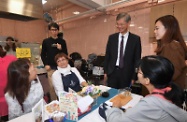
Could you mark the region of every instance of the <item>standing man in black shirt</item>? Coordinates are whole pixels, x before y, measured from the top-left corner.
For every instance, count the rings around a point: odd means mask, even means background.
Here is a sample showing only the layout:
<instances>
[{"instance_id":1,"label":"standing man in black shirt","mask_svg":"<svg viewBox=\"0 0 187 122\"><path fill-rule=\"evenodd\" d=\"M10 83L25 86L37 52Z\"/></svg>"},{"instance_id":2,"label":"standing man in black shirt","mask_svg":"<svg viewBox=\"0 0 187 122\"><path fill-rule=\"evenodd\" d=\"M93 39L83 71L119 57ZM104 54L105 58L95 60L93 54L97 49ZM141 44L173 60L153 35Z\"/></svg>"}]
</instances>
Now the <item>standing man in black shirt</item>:
<instances>
[{"instance_id":1,"label":"standing man in black shirt","mask_svg":"<svg viewBox=\"0 0 187 122\"><path fill-rule=\"evenodd\" d=\"M51 23L48 25L48 29L51 35L50 37L43 40L41 54L41 58L42 60L48 75L49 85L50 85L50 89L49 93L50 91L51 100L56 100L56 98L57 98L55 93L54 90L51 79L51 77L53 73L56 69L57 67L56 63L54 59L55 55L62 52L68 55L67 48L65 40L62 39L57 36L59 32L59 25L56 23Z\"/></svg>"}]
</instances>

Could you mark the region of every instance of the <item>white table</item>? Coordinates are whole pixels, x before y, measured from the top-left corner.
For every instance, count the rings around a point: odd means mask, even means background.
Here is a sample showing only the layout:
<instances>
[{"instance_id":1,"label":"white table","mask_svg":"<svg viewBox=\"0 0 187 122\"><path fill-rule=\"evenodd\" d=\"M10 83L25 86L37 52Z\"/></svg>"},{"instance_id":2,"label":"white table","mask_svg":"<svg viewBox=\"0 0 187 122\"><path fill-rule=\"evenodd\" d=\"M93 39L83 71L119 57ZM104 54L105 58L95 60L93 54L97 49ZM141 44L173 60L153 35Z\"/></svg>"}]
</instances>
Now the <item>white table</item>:
<instances>
[{"instance_id":1,"label":"white table","mask_svg":"<svg viewBox=\"0 0 187 122\"><path fill-rule=\"evenodd\" d=\"M32 113L33 112L26 114L11 120L8 122L34 122L33 116Z\"/></svg>"},{"instance_id":2,"label":"white table","mask_svg":"<svg viewBox=\"0 0 187 122\"><path fill-rule=\"evenodd\" d=\"M94 110L90 113L78 121L79 122L88 122L92 121L93 122L104 122L103 120L98 113L98 108ZM32 112L27 114L26 114L14 119L9 121L10 122L26 122L24 121L29 122L34 122L33 116ZM143 98L142 96L134 94L132 94L132 98L134 98L125 105L125 106L122 107L124 108L128 109L127 108L135 106L139 101L139 100ZM46 116L43 118L47 118ZM107 88L102 88L105 89Z\"/></svg>"},{"instance_id":3,"label":"white table","mask_svg":"<svg viewBox=\"0 0 187 122\"><path fill-rule=\"evenodd\" d=\"M96 109L89 114L84 117L77 122L90 122L90 120L93 122L105 122L100 116L98 112L98 108ZM122 107L126 109L127 109L127 108L135 106L139 101L139 100L143 98L142 96L134 94L132 94L132 98L134 98L126 104L126 105Z\"/></svg>"}]
</instances>

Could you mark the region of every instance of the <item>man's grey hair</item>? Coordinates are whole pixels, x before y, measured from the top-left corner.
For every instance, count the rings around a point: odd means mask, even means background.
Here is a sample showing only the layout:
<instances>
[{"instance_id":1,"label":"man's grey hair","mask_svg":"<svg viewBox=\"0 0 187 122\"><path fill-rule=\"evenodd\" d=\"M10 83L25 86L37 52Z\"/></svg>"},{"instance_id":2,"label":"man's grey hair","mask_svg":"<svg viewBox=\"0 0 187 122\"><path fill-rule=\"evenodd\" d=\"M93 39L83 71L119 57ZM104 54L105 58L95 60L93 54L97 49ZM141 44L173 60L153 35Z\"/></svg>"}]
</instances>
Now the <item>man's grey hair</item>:
<instances>
[{"instance_id":1,"label":"man's grey hair","mask_svg":"<svg viewBox=\"0 0 187 122\"><path fill-rule=\"evenodd\" d=\"M116 18L116 21L120 20L121 18L125 18L125 20L127 23L131 21L131 17L128 13L122 12L124 13L119 13Z\"/></svg>"}]
</instances>

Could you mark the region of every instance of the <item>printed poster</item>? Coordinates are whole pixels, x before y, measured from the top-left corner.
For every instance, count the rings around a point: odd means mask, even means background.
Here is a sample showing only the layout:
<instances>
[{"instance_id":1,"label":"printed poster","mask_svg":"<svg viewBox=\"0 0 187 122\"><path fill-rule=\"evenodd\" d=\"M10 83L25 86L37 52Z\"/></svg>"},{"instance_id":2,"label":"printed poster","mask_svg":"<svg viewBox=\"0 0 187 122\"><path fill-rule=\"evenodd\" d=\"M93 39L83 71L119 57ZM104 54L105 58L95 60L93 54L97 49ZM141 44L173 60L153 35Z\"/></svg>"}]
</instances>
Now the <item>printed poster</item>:
<instances>
[{"instance_id":1,"label":"printed poster","mask_svg":"<svg viewBox=\"0 0 187 122\"><path fill-rule=\"evenodd\" d=\"M70 93L63 92L59 93L59 100L60 110L65 113L66 113L66 119L72 120L74 121L78 121L78 112L77 97L77 93Z\"/></svg>"},{"instance_id":2,"label":"printed poster","mask_svg":"<svg viewBox=\"0 0 187 122\"><path fill-rule=\"evenodd\" d=\"M31 49L29 48L16 48L16 57L19 58L30 58L31 56Z\"/></svg>"},{"instance_id":3,"label":"printed poster","mask_svg":"<svg viewBox=\"0 0 187 122\"><path fill-rule=\"evenodd\" d=\"M43 107L44 109L44 104L46 104L44 100L42 99L32 108L32 112L34 117L34 122L43 122L44 120L44 112L43 109L44 111Z\"/></svg>"}]
</instances>

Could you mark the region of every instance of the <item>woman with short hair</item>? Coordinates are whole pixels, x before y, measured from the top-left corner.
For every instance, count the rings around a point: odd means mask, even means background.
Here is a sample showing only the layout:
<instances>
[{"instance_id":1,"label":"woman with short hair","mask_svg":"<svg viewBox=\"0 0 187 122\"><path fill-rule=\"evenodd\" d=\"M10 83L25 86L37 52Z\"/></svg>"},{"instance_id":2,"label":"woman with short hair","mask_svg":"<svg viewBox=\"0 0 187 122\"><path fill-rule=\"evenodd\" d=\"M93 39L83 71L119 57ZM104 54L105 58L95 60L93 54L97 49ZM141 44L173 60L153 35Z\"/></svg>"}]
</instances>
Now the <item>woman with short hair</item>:
<instances>
[{"instance_id":1,"label":"woman with short hair","mask_svg":"<svg viewBox=\"0 0 187 122\"><path fill-rule=\"evenodd\" d=\"M120 109L118 109L122 106L120 101L117 101L113 102L113 108L107 110L107 122L186 122L187 120L187 112L182 109L183 97L183 90L179 87L172 81L172 77L174 73L174 67L172 63L167 59L163 57L159 56L145 56L147 57L143 57L139 64L138 75L138 81L148 89L149 93L146 97L141 99L138 104L133 107L134 108L129 108L124 112Z\"/></svg>"},{"instance_id":2,"label":"woman with short hair","mask_svg":"<svg viewBox=\"0 0 187 122\"><path fill-rule=\"evenodd\" d=\"M64 91L68 92L69 87L70 88L77 92L80 91L81 91L81 86L86 86L88 85L85 79L81 76L79 72L75 67L71 67L68 63L69 58L68 57L67 55L63 53L60 53L55 56L55 61L57 64L57 70L53 73L52 78L53 85L57 96L58 96L58 92L60 92Z\"/></svg>"}]
</instances>

